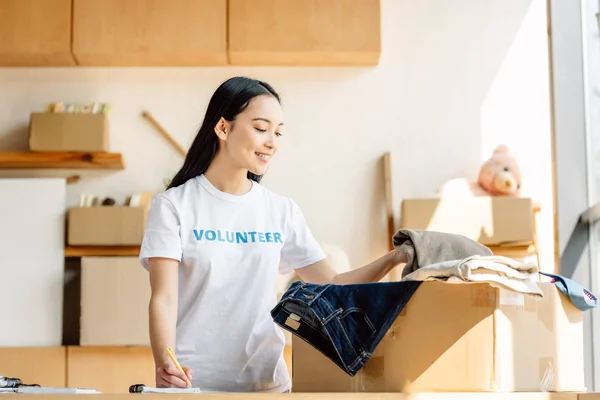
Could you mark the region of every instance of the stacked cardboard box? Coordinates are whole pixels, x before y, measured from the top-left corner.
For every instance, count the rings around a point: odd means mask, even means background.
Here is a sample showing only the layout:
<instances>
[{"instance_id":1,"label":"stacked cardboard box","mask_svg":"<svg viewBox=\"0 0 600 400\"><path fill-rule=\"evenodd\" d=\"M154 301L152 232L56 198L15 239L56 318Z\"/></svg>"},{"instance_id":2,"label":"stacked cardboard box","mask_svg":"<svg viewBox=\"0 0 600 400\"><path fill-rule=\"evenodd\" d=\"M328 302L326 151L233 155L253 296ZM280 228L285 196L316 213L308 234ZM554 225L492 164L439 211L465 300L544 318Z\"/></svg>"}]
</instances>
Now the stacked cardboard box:
<instances>
[{"instance_id":1,"label":"stacked cardboard box","mask_svg":"<svg viewBox=\"0 0 600 400\"><path fill-rule=\"evenodd\" d=\"M535 218L536 206L531 198L521 198L486 196L469 198L438 198L406 199L402 200L400 227L407 229L427 230L460 234L487 246L496 254L514 258L521 258L539 251L537 247L537 238Z\"/></svg>"},{"instance_id":2,"label":"stacked cardboard box","mask_svg":"<svg viewBox=\"0 0 600 400\"><path fill-rule=\"evenodd\" d=\"M141 245L143 237L150 201L140 206L104 206L74 207L69 209L67 218L68 224L67 235L67 243L72 246L82 245L87 246L130 246Z\"/></svg>"}]
</instances>

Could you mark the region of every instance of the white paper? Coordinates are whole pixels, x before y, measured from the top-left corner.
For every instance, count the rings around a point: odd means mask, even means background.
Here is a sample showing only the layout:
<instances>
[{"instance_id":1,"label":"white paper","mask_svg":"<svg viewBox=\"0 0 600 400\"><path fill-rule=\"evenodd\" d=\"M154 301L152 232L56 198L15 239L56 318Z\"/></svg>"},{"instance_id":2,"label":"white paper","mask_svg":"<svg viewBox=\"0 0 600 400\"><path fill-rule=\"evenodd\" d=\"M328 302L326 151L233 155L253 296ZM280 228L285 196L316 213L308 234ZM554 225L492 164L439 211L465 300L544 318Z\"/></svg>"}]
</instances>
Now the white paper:
<instances>
[{"instance_id":1,"label":"white paper","mask_svg":"<svg viewBox=\"0 0 600 400\"><path fill-rule=\"evenodd\" d=\"M159 388L144 386L142 389L142 393L173 393L177 394L190 393L201 393L201 390L198 388Z\"/></svg>"},{"instance_id":2,"label":"white paper","mask_svg":"<svg viewBox=\"0 0 600 400\"><path fill-rule=\"evenodd\" d=\"M61 388L47 387L25 386L21 386L17 388L17 393L36 394L97 394L102 393L94 389L82 388Z\"/></svg>"}]
</instances>

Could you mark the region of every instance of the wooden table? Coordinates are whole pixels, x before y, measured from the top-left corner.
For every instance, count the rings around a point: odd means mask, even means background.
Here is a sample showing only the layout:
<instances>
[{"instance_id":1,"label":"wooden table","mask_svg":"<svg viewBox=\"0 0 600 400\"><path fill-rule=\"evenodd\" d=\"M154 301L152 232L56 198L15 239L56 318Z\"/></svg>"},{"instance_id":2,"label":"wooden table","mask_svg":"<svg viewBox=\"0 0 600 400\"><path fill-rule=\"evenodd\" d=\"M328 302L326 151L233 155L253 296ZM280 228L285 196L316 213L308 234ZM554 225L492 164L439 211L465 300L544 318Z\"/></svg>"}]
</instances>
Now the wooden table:
<instances>
[{"instance_id":1,"label":"wooden table","mask_svg":"<svg viewBox=\"0 0 600 400\"><path fill-rule=\"evenodd\" d=\"M253 393L245 394L230 393L226 394L105 394L90 395L95 400L133 400L147 396L151 396L151 400L240 400L244 399L257 400L285 399L308 400L600 400L600 393L588 393L584 394L570 393L532 393L427 393L411 394L389 393L300 393L278 394L257 394ZM57 395L41 394L37 395L23 394L1 394L1 400L61 400L74 396L80 400L83 395Z\"/></svg>"}]
</instances>

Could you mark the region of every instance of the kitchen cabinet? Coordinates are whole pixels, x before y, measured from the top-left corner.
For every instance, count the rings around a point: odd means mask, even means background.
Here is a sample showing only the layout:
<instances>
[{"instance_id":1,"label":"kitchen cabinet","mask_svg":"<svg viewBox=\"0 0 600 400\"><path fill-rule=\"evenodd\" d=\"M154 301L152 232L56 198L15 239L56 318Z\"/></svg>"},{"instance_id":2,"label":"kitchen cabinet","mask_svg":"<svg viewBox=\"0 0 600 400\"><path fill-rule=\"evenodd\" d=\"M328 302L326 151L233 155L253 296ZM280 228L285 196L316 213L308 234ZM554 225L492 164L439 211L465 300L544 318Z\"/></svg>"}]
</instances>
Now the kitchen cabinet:
<instances>
[{"instance_id":1,"label":"kitchen cabinet","mask_svg":"<svg viewBox=\"0 0 600 400\"><path fill-rule=\"evenodd\" d=\"M71 52L71 20L72 4L71 0L0 0L0 66L71 66L75 65Z\"/></svg>"},{"instance_id":2,"label":"kitchen cabinet","mask_svg":"<svg viewBox=\"0 0 600 400\"><path fill-rule=\"evenodd\" d=\"M229 0L228 20L229 40L228 47L230 63L236 65L273 65L300 66L304 65L327 66L370 66L378 64L380 53L380 0Z\"/></svg>"},{"instance_id":3,"label":"kitchen cabinet","mask_svg":"<svg viewBox=\"0 0 600 400\"><path fill-rule=\"evenodd\" d=\"M90 0L0 0L0 66L215 66L236 65L259 66L374 66L378 64L381 51L380 0Z\"/></svg>"},{"instance_id":4,"label":"kitchen cabinet","mask_svg":"<svg viewBox=\"0 0 600 400\"><path fill-rule=\"evenodd\" d=\"M226 40L227 28L227 0L73 0L73 37L72 50L78 65L85 66L180 66L223 65L227 64Z\"/></svg>"}]
</instances>

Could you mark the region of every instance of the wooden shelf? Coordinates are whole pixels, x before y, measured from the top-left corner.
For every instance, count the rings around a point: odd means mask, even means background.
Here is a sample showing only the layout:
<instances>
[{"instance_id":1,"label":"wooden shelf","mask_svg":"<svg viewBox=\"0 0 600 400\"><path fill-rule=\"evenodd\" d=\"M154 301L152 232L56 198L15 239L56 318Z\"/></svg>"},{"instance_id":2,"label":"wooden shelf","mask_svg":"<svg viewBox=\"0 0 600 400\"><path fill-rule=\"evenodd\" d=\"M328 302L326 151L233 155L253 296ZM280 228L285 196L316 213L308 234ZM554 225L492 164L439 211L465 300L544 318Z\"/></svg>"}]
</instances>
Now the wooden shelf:
<instances>
[{"instance_id":1,"label":"wooden shelf","mask_svg":"<svg viewBox=\"0 0 600 400\"><path fill-rule=\"evenodd\" d=\"M5 152L0 154L0 169L61 169L94 169L121 170L125 168L123 159L121 153L109 153L61 152Z\"/></svg>"},{"instance_id":2,"label":"wooden shelf","mask_svg":"<svg viewBox=\"0 0 600 400\"><path fill-rule=\"evenodd\" d=\"M140 251L140 246L66 246L64 253L65 257L78 257L101 256L112 256L116 257L121 256L138 256Z\"/></svg>"}]
</instances>

